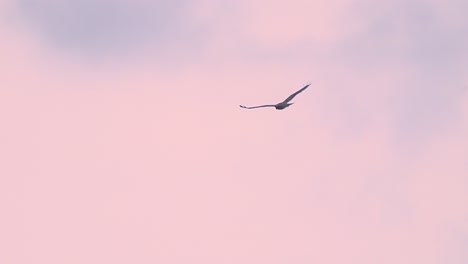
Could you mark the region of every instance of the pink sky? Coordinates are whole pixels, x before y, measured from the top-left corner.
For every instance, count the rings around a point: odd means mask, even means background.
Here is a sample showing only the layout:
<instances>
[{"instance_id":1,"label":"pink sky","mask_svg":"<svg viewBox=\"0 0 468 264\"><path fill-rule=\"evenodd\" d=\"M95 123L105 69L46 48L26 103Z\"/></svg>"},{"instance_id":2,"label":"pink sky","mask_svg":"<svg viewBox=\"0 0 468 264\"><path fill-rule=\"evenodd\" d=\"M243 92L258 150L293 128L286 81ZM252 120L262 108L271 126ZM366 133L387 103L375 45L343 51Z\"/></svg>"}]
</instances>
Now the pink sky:
<instances>
[{"instance_id":1,"label":"pink sky","mask_svg":"<svg viewBox=\"0 0 468 264\"><path fill-rule=\"evenodd\" d=\"M0 264L201 263L205 264L256 263L468 264L468 30L467 1L374 1L368 0L294 1L175 1L45 0L0 0L0 8L0 164ZM312 86L293 101L297 103L282 112L271 109L243 110L238 104L252 105L278 102L310 81Z\"/></svg>"}]
</instances>

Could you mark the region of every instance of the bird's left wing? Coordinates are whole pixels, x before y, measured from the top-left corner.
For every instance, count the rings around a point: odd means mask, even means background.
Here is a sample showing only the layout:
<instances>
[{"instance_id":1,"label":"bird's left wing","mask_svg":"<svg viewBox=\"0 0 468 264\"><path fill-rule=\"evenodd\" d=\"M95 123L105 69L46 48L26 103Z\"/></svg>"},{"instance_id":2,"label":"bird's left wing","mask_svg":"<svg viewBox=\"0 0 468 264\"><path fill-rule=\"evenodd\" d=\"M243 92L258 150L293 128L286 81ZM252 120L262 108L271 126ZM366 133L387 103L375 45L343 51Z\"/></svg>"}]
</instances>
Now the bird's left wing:
<instances>
[{"instance_id":1,"label":"bird's left wing","mask_svg":"<svg viewBox=\"0 0 468 264\"><path fill-rule=\"evenodd\" d=\"M275 107L275 105L264 105L249 107L242 105L240 105L241 108L250 109L252 109L264 107Z\"/></svg>"}]
</instances>

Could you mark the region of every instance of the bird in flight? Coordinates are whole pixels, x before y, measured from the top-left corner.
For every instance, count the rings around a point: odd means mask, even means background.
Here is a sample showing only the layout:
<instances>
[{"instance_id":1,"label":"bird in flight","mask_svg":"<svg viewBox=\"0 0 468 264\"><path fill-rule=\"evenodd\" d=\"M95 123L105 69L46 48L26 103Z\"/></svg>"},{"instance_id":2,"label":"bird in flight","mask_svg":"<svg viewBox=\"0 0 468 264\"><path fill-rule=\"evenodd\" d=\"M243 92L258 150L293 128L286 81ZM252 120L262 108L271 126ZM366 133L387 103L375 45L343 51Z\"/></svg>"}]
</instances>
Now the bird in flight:
<instances>
[{"instance_id":1,"label":"bird in flight","mask_svg":"<svg viewBox=\"0 0 468 264\"><path fill-rule=\"evenodd\" d=\"M264 107L275 107L277 111L278 110L282 110L288 107L294 103L289 103L294 97L303 91L307 88L308 88L310 84L308 84L299 90L292 94L282 102L272 105L264 105L249 107L242 105L240 105L241 108L250 109L252 109Z\"/></svg>"}]
</instances>

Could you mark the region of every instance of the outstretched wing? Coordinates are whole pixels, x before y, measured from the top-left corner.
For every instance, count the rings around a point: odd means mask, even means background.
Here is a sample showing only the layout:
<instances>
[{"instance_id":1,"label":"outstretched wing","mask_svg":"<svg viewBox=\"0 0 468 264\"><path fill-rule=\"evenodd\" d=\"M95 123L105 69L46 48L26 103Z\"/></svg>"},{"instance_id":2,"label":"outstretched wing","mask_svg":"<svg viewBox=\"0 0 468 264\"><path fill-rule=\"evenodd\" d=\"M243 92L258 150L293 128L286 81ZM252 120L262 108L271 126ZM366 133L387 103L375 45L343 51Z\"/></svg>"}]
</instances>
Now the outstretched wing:
<instances>
[{"instance_id":1,"label":"outstretched wing","mask_svg":"<svg viewBox=\"0 0 468 264\"><path fill-rule=\"evenodd\" d=\"M295 96L303 91L311 85L309 84L308 84L302 88L291 95L282 102L285 103L286 103L292 100Z\"/></svg>"},{"instance_id":2,"label":"outstretched wing","mask_svg":"<svg viewBox=\"0 0 468 264\"><path fill-rule=\"evenodd\" d=\"M249 107L242 105L240 105L241 108L250 109L252 109L264 107L275 107L275 105L265 105L257 106Z\"/></svg>"}]
</instances>

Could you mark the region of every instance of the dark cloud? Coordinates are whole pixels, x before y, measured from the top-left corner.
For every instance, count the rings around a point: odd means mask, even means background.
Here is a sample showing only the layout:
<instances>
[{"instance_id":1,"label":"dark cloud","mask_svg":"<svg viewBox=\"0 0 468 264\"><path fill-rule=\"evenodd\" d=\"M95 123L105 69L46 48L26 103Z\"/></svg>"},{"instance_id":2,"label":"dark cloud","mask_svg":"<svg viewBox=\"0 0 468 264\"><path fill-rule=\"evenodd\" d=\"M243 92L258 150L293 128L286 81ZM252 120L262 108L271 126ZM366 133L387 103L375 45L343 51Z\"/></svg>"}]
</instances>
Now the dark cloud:
<instances>
[{"instance_id":1,"label":"dark cloud","mask_svg":"<svg viewBox=\"0 0 468 264\"><path fill-rule=\"evenodd\" d=\"M70 51L94 55L100 55L115 51L122 52L151 45L155 45L162 48L181 37L189 31L188 25L193 25L184 20L184 12L188 2L184 0L162 1L139 1L81 0L77 1L67 0L50 1L28 0L21 0L20 8L22 16L48 41L57 47Z\"/></svg>"}]
</instances>

